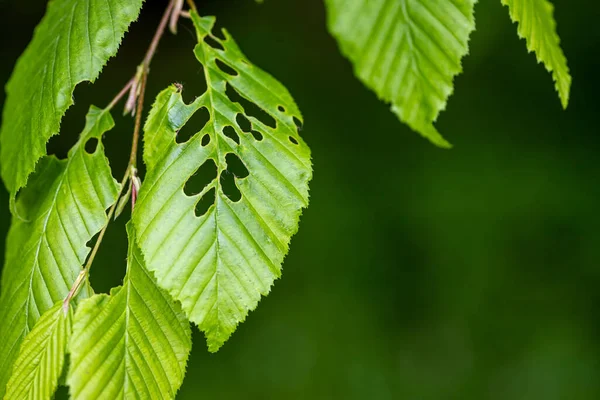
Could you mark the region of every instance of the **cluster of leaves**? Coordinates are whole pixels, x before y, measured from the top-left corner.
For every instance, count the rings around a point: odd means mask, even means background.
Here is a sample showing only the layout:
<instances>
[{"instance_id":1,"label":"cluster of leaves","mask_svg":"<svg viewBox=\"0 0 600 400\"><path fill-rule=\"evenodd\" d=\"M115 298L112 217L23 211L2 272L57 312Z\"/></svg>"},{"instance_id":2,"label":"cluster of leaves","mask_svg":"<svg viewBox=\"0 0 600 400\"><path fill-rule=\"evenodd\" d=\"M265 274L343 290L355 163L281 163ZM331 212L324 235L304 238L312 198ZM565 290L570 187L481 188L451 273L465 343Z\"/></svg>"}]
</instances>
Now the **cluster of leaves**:
<instances>
[{"instance_id":1,"label":"cluster of leaves","mask_svg":"<svg viewBox=\"0 0 600 400\"><path fill-rule=\"evenodd\" d=\"M109 58L114 56L127 29L140 13L143 0L52 0L26 51L19 60L8 84L0 139L1 176L10 193L12 217L0 297L0 398L51 398L59 382L69 385L72 398L174 398L183 380L191 345L190 320L205 333L210 351L218 350L281 274L281 266L303 209L308 205L308 184L313 174L309 149L297 132L303 116L284 86L249 61L226 30L221 38L214 33L214 17L200 17L192 1L189 13L199 41L193 52L203 69L207 90L188 105L183 101L179 85L168 87L158 95L144 125L143 159L148 170L140 188L131 168L121 184L114 179L102 142L103 135L115 126L110 113L114 103L103 109L91 106L83 133L64 161L45 153L48 139L59 132L61 119L71 104L74 87L82 81L94 81ZM353 62L357 77L388 103L403 122L439 146L449 146L433 125L452 91L474 25L474 0L326 0L329 27L344 54ZM117 205L127 200L123 186L128 182L135 207L128 225L129 252L124 283L107 294L95 294L89 283L88 242L106 227ZM567 107L571 77L557 36L550 3L546 0L502 0L519 26L518 32L553 75L563 106ZM204 113L208 116L203 126L193 126L195 134L188 138L180 133L193 116ZM169 1L172 26L183 7L183 0ZM198 176L207 176L203 186L194 190L189 183ZM132 84L134 100L144 90Z\"/></svg>"}]
</instances>

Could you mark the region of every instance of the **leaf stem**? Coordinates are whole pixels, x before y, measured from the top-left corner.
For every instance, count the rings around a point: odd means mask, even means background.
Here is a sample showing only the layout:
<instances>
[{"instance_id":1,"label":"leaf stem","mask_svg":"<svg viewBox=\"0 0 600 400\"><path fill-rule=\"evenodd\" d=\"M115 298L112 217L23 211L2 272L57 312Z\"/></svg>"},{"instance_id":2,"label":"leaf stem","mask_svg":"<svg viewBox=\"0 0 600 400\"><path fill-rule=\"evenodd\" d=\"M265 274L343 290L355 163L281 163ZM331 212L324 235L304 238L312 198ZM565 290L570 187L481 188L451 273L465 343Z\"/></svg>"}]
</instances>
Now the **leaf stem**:
<instances>
[{"instance_id":1,"label":"leaf stem","mask_svg":"<svg viewBox=\"0 0 600 400\"><path fill-rule=\"evenodd\" d=\"M124 96L130 89L134 83L135 82L135 78L131 78L128 82L115 97L109 104L106 108L106 110L109 110L113 108Z\"/></svg>"},{"instance_id":2,"label":"leaf stem","mask_svg":"<svg viewBox=\"0 0 600 400\"><path fill-rule=\"evenodd\" d=\"M141 67L142 71L140 76L136 73L108 105L106 109L111 109L120 101L136 82L140 84L135 113L135 121L131 149L128 166L121 182L117 199L110 208L107 215L107 222L101 230L88 259L88 260L74 283L63 303L63 310L68 310L70 301L77 295L83 283L87 281L92 264L103 240L105 233L118 205L118 199L122 196L124 188L127 184L129 180L135 177L141 120L147 79L149 72L149 67L154 56L161 38L164 34L168 22L177 0L170 0L150 44L142 62Z\"/></svg>"},{"instance_id":3,"label":"leaf stem","mask_svg":"<svg viewBox=\"0 0 600 400\"><path fill-rule=\"evenodd\" d=\"M187 0L187 2L189 6L192 11L197 12L197 10L196 6L194 2L194 0Z\"/></svg>"},{"instance_id":4,"label":"leaf stem","mask_svg":"<svg viewBox=\"0 0 600 400\"><path fill-rule=\"evenodd\" d=\"M169 21L170 15L175 5L176 0L171 0L166 8L158 27L156 31L149 47L143 60L143 64L148 68L155 53L159 42L163 35L166 27Z\"/></svg>"}]
</instances>

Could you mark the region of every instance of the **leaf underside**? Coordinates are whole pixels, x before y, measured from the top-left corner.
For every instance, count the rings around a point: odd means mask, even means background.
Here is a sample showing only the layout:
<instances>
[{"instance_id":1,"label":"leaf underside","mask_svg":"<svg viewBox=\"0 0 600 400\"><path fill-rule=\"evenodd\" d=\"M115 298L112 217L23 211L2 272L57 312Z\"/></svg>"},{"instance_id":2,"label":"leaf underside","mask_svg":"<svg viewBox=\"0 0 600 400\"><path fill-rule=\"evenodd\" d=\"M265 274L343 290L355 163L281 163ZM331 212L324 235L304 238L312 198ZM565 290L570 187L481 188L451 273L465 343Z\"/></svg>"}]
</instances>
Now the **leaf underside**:
<instances>
[{"instance_id":1,"label":"leaf underside","mask_svg":"<svg viewBox=\"0 0 600 400\"><path fill-rule=\"evenodd\" d=\"M405 123L438 146L449 147L449 143L439 134L433 124L444 107L453 90L453 78L462 71L461 58L467 54L469 34L475 29L474 10L475 0L326 0L329 30L337 40L343 54L352 61L355 73L365 85L376 92L380 99L391 104L392 111Z\"/></svg>"},{"instance_id":2,"label":"leaf underside","mask_svg":"<svg viewBox=\"0 0 600 400\"><path fill-rule=\"evenodd\" d=\"M292 236L297 230L301 210L308 205L308 183L312 176L310 150L300 137L296 124L301 121L301 114L287 90L277 81L247 60L228 33L224 31L225 41L211 34L215 19L191 13L199 40L194 52L203 67L208 90L189 105L184 104L178 87L169 87L158 96L145 126L144 160L147 166L147 174L132 218L138 232L139 243L150 270L154 272L160 285L179 301L187 315L206 334L209 350L216 351L230 336L236 327L269 291L273 281L281 275L281 266ZM204 126L193 126L194 136L180 144L180 131L194 114L207 110L210 118ZM204 166L213 166L205 186L195 194L184 193L186 185ZM196 206L208 199L210 207L199 215ZM253 117L250 110L257 106L261 111ZM227 187L228 180L234 187Z\"/></svg>"},{"instance_id":3,"label":"leaf underside","mask_svg":"<svg viewBox=\"0 0 600 400\"><path fill-rule=\"evenodd\" d=\"M46 143L50 137L58 133L62 117L73 102L72 95L75 86L82 81L95 81L104 65L117 51L120 42L130 23L136 19L142 6L142 0L51 0L45 16L37 27L31 42L16 64L13 74L6 87L7 96L3 114L3 122L0 132L0 154L2 178L13 199L20 188L24 187L30 174L35 170L37 161L46 154Z\"/></svg>"},{"instance_id":4,"label":"leaf underside","mask_svg":"<svg viewBox=\"0 0 600 400\"><path fill-rule=\"evenodd\" d=\"M38 399L52 399L63 369L67 345L71 333L72 313L71 307L65 313L62 301L58 301L54 306L44 313L32 330L27 336L21 346L20 351L13 370L13 374L8 382L5 400Z\"/></svg>"},{"instance_id":5,"label":"leaf underside","mask_svg":"<svg viewBox=\"0 0 600 400\"><path fill-rule=\"evenodd\" d=\"M100 140L103 134L114 126L109 112L92 107L88 114L86 124L78 142L70 151L67 159L59 160L53 156L46 156L40 162L27 187L22 190L17 200L16 207L25 219L13 218L7 241L7 251L2 280L2 294L0 298L0 350L0 398L3 394L21 343L43 313L52 307L56 302L65 298L78 275L89 251L87 243L107 222L106 209L116 201L119 185L113 178ZM90 140L98 140L95 153L89 155L84 146ZM88 287L79 294L84 297L88 291Z\"/></svg>"},{"instance_id":6,"label":"leaf underside","mask_svg":"<svg viewBox=\"0 0 600 400\"><path fill-rule=\"evenodd\" d=\"M572 80L564 53L560 46L560 39L556 30L556 23L553 16L553 6L548 0L502 0L502 4L508 6L511 19L518 24L518 35L526 40L528 51L536 54L538 61L543 63L548 71L552 73L556 89L559 94L563 108L567 108L569 100L570 88Z\"/></svg>"},{"instance_id":7,"label":"leaf underside","mask_svg":"<svg viewBox=\"0 0 600 400\"><path fill-rule=\"evenodd\" d=\"M178 304L174 303L168 294L157 286L154 277L145 269L143 258L136 243L134 230L129 226L129 248L127 272L122 286L111 290L110 296L103 294L95 295L81 302L76 311L73 324L73 335L69 345L71 360L67 381L72 399L173 399L183 380L187 360L191 347L191 329L186 317Z\"/></svg>"}]
</instances>

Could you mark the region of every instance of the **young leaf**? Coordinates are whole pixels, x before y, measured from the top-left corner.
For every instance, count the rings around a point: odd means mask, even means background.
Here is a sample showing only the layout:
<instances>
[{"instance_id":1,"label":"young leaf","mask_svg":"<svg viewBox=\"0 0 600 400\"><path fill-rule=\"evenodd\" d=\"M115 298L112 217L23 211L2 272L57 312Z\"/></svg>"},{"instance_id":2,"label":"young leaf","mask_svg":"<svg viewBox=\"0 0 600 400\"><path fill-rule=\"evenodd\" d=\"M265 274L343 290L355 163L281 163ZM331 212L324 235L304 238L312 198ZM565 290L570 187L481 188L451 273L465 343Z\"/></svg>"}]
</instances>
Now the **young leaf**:
<instances>
[{"instance_id":1,"label":"young leaf","mask_svg":"<svg viewBox=\"0 0 600 400\"><path fill-rule=\"evenodd\" d=\"M130 23L136 19L142 6L142 0L51 0L48 5L46 14L36 29L32 41L20 58L6 87L7 96L3 114L3 123L0 132L0 154L2 178L13 199L19 189L25 186L39 159L46 154L46 143L50 137L58 133L62 117L73 102L72 94L76 85L83 81L95 81L107 60L115 54L122 38Z\"/></svg>"},{"instance_id":2,"label":"young leaf","mask_svg":"<svg viewBox=\"0 0 600 400\"><path fill-rule=\"evenodd\" d=\"M158 96L145 127L144 159L147 165L147 173L133 216L140 244L150 270L155 272L158 282L179 301L189 318L205 332L210 350L216 351L256 306L262 295L267 295L273 282L281 273L281 263L288 250L290 238L297 230L301 210L308 205L308 183L312 175L310 150L299 136L294 119L300 122L301 114L287 90L276 80L249 62L226 31L224 41L211 34L215 20L211 17L202 18L192 11L192 18L199 40L194 52L202 65L208 89L190 105L185 105L177 87L168 88ZM211 116L205 126L192 126L195 135L182 144L178 132L194 114L206 111ZM195 173L207 167L210 173L204 187L199 187L197 194L183 192L196 178Z\"/></svg>"},{"instance_id":3,"label":"young leaf","mask_svg":"<svg viewBox=\"0 0 600 400\"><path fill-rule=\"evenodd\" d=\"M326 0L329 29L338 42L342 53L353 62L355 73L364 84L376 92L380 99L391 103L393 112L405 123L438 146L449 147L449 143L441 136L433 125L446 103L453 90L453 78L462 71L461 58L467 54L469 34L475 29L474 12L474 0Z\"/></svg>"},{"instance_id":4,"label":"young leaf","mask_svg":"<svg viewBox=\"0 0 600 400\"><path fill-rule=\"evenodd\" d=\"M62 301L58 301L55 305L43 314L21 346L18 357L15 363L12 375L8 383L5 400L16 400L33 398L38 399L51 399L56 389L63 369L67 345L71 333L72 311L70 306L65 313Z\"/></svg>"},{"instance_id":5,"label":"young leaf","mask_svg":"<svg viewBox=\"0 0 600 400\"><path fill-rule=\"evenodd\" d=\"M169 295L157 286L153 276L144 268L142 256L136 243L133 227L129 225L128 230L130 243L129 248L127 273L122 286L111 290L110 296L103 294L93 296L81 302L75 313L72 338L69 345L71 363L67 379L72 399L173 399L183 380L188 355L191 349L191 328L179 305L173 302Z\"/></svg>"},{"instance_id":6,"label":"young leaf","mask_svg":"<svg viewBox=\"0 0 600 400\"><path fill-rule=\"evenodd\" d=\"M556 23L553 16L553 6L548 0L502 0L502 4L508 6L511 19L518 24L518 36L526 39L528 51L536 54L538 61L543 63L548 71L552 73L556 89L559 94L563 108L567 108L569 100L570 88L572 79L568 67L566 58L560 46L560 39L556 31Z\"/></svg>"},{"instance_id":7,"label":"young leaf","mask_svg":"<svg viewBox=\"0 0 600 400\"><path fill-rule=\"evenodd\" d=\"M43 313L58 301L65 298L78 275L89 251L86 244L107 222L106 209L116 201L119 185L113 178L100 139L104 133L115 125L109 112L92 107L88 114L85 127L78 142L70 151L67 159L59 160L53 156L46 156L40 162L27 187L20 192L16 205L20 213L26 220L13 218L7 241L7 251L2 282L2 294L0 298L0 371L0 398L3 393L21 342ZM87 141L98 141L95 152L91 155L84 149Z\"/></svg>"}]
</instances>

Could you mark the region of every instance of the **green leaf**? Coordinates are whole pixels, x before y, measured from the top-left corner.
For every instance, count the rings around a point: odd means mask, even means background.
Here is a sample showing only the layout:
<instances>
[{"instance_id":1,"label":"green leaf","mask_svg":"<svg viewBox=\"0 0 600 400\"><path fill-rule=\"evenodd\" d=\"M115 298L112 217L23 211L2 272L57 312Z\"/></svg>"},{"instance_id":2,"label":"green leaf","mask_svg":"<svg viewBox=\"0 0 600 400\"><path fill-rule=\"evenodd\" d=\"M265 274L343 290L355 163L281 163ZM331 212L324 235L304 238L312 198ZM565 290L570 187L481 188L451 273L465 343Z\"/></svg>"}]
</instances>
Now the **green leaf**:
<instances>
[{"instance_id":1,"label":"green leaf","mask_svg":"<svg viewBox=\"0 0 600 400\"><path fill-rule=\"evenodd\" d=\"M202 65L208 90L189 105L184 104L178 87L168 88L159 95L145 125L144 159L147 166L147 174L136 205L133 220L139 235L139 242L150 270L155 272L158 282L179 301L189 318L205 332L210 350L215 351L227 340L236 327L269 291L274 281L281 273L281 265L288 248L291 237L297 230L301 210L308 205L308 183L312 176L310 150L299 136L294 118L300 122L301 114L287 90L280 83L247 60L226 31L224 41L211 34L215 19L211 17L202 18L191 13L200 40L194 51ZM185 126L197 133L185 143L177 135L191 117L202 110L209 112L210 120L203 126ZM186 182L193 181L197 171L207 167L211 171L204 188L194 195L185 195ZM197 204L211 207L196 216ZM240 95L244 107L230 98Z\"/></svg>"},{"instance_id":2,"label":"green leaf","mask_svg":"<svg viewBox=\"0 0 600 400\"><path fill-rule=\"evenodd\" d=\"M556 23L553 16L553 6L548 0L502 0L502 4L508 6L511 19L518 24L518 36L526 39L528 51L536 54L538 61L543 63L548 71L552 73L552 77L555 82L555 87L560 97L563 108L567 108L569 100L570 88L572 79L568 67L566 58L560 46L560 39L556 30Z\"/></svg>"},{"instance_id":3,"label":"green leaf","mask_svg":"<svg viewBox=\"0 0 600 400\"><path fill-rule=\"evenodd\" d=\"M169 295L157 286L154 278L144 267L143 258L135 241L135 236L131 223L128 229L130 243L129 248L127 273L122 286L111 290L110 296L101 294L82 301L75 314L72 338L69 345L71 364L67 379L72 399L151 399L166 398L173 399L183 380L188 355L191 349L191 328L179 305L173 302Z\"/></svg>"},{"instance_id":4,"label":"green leaf","mask_svg":"<svg viewBox=\"0 0 600 400\"><path fill-rule=\"evenodd\" d=\"M37 161L46 154L46 143L50 137L58 133L62 117L73 102L72 96L75 86L82 81L94 82L107 60L116 54L120 42L130 23L136 19L142 6L142 0L51 0L48 5L46 14L36 29L32 41L18 61L6 88L7 96L3 114L3 123L0 132L0 154L2 178L13 199L19 189L25 186L29 175L35 170Z\"/></svg>"},{"instance_id":5,"label":"green leaf","mask_svg":"<svg viewBox=\"0 0 600 400\"><path fill-rule=\"evenodd\" d=\"M65 311L62 301L58 301L55 305L43 314L21 346L19 354L14 366L13 373L8 383L5 400L34 399L51 399L57 387L59 378L63 370L67 345L71 333L72 311L70 307Z\"/></svg>"},{"instance_id":6,"label":"green leaf","mask_svg":"<svg viewBox=\"0 0 600 400\"><path fill-rule=\"evenodd\" d=\"M2 280L2 294L0 298L0 336L0 397L3 393L21 342L43 313L52 307L56 302L65 298L78 275L89 251L86 244L107 222L106 209L116 201L119 186L113 177L100 140L104 132L112 128L114 124L109 112L92 107L88 114L86 124L78 142L70 151L67 159L59 160L53 156L46 156L40 162L27 187L21 191L16 204L18 211L26 219L13 218L7 241L7 251ZM95 153L89 154L84 148L89 140L98 141Z\"/></svg>"},{"instance_id":7,"label":"green leaf","mask_svg":"<svg viewBox=\"0 0 600 400\"><path fill-rule=\"evenodd\" d=\"M461 58L467 54L469 34L475 29L474 12L475 0L326 0L329 29L338 42L342 53L353 62L355 73L364 84L376 92L381 100L391 103L393 112L405 123L438 146L449 147L449 143L439 134L433 124L444 107L453 90L453 77L462 72Z\"/></svg>"}]
</instances>

